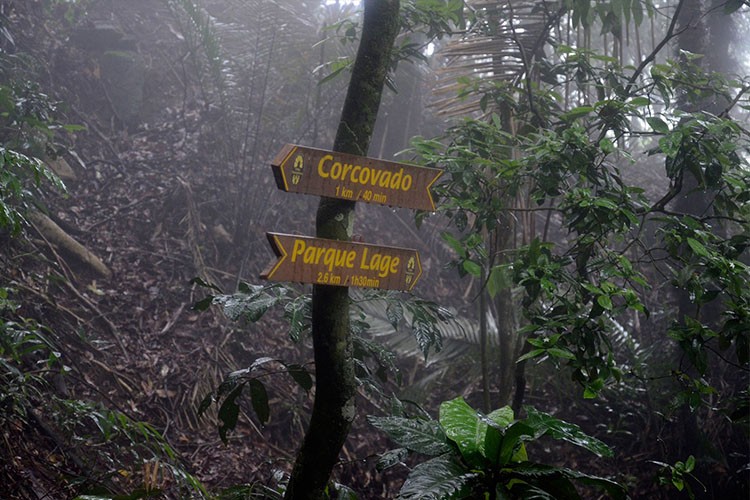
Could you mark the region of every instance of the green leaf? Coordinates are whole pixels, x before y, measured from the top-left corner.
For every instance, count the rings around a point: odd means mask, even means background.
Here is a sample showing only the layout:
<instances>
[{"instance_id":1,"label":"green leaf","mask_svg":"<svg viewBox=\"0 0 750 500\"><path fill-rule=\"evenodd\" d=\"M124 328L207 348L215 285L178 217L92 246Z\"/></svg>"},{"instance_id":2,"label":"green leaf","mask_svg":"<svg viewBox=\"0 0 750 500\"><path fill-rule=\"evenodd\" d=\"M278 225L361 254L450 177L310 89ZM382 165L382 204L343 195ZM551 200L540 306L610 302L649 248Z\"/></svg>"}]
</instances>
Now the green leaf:
<instances>
[{"instance_id":1,"label":"green leaf","mask_svg":"<svg viewBox=\"0 0 750 500\"><path fill-rule=\"evenodd\" d=\"M466 258L467 254L466 250L461 242L448 232L445 231L441 233L441 238L457 253L460 258Z\"/></svg>"},{"instance_id":2,"label":"green leaf","mask_svg":"<svg viewBox=\"0 0 750 500\"><path fill-rule=\"evenodd\" d=\"M215 297L214 302L222 306L224 314L232 320L236 320L242 317L246 318L249 322L255 322L259 320L271 306L275 305L279 301L279 297L273 296L267 293L261 291L249 294L240 292L230 295L223 295Z\"/></svg>"},{"instance_id":3,"label":"green leaf","mask_svg":"<svg viewBox=\"0 0 750 500\"><path fill-rule=\"evenodd\" d=\"M524 361L528 359L530 359L546 354L547 350L547 349L540 348L538 349L534 349L519 357L517 361L518 362Z\"/></svg>"},{"instance_id":4,"label":"green leaf","mask_svg":"<svg viewBox=\"0 0 750 500\"><path fill-rule=\"evenodd\" d=\"M481 266L477 263L473 261L469 260L463 260L462 265L463 269L468 273L476 277L480 276L482 272Z\"/></svg>"},{"instance_id":5,"label":"green leaf","mask_svg":"<svg viewBox=\"0 0 750 500\"><path fill-rule=\"evenodd\" d=\"M398 326L404 316L403 307L401 303L396 301L393 301L388 303L386 310L386 316L388 320L391 324L393 326L394 330L398 330Z\"/></svg>"},{"instance_id":6,"label":"green leaf","mask_svg":"<svg viewBox=\"0 0 750 500\"><path fill-rule=\"evenodd\" d=\"M486 417L494 422L502 428L508 427L513 421L515 417L513 410L510 406L504 406L489 413Z\"/></svg>"},{"instance_id":7,"label":"green leaf","mask_svg":"<svg viewBox=\"0 0 750 500\"><path fill-rule=\"evenodd\" d=\"M491 298L493 298L502 290L506 289L510 284L510 279L508 275L508 271L507 266L495 266L491 268L487 282L487 290Z\"/></svg>"},{"instance_id":8,"label":"green leaf","mask_svg":"<svg viewBox=\"0 0 750 500\"><path fill-rule=\"evenodd\" d=\"M415 452L430 456L436 456L452 451L446 436L438 422L431 420L412 419L401 417L378 417L368 416L368 421L374 426L384 432L395 442L399 445Z\"/></svg>"},{"instance_id":9,"label":"green leaf","mask_svg":"<svg viewBox=\"0 0 750 500\"><path fill-rule=\"evenodd\" d=\"M586 115L596 110L591 106L579 106L561 115L561 119L565 121L571 121L575 119Z\"/></svg>"},{"instance_id":10,"label":"green leaf","mask_svg":"<svg viewBox=\"0 0 750 500\"><path fill-rule=\"evenodd\" d=\"M290 364L286 366L289 375L293 378L296 383L306 391L309 392L313 386L313 382L312 378L310 374L302 365L296 364Z\"/></svg>"},{"instance_id":11,"label":"green leaf","mask_svg":"<svg viewBox=\"0 0 750 500\"><path fill-rule=\"evenodd\" d=\"M524 406L527 413L526 423L535 429L535 433L538 437L544 434L549 434L552 438L563 440L584 448L601 457L613 457L613 452L611 448L601 441L586 434L576 425L558 419L536 409L530 406Z\"/></svg>"},{"instance_id":12,"label":"green leaf","mask_svg":"<svg viewBox=\"0 0 750 500\"><path fill-rule=\"evenodd\" d=\"M470 472L465 467L455 456L447 454L432 459L416 466L409 475L401 488L398 498L413 500L441 500L455 498L465 498L470 493L472 484L479 478L479 474Z\"/></svg>"},{"instance_id":13,"label":"green leaf","mask_svg":"<svg viewBox=\"0 0 750 500\"><path fill-rule=\"evenodd\" d=\"M694 470L696 461L694 456L690 455L685 462L685 472L688 473L692 472Z\"/></svg>"},{"instance_id":14,"label":"green leaf","mask_svg":"<svg viewBox=\"0 0 750 500\"><path fill-rule=\"evenodd\" d=\"M612 310L613 304L610 296L606 295L599 295L596 300L599 306L606 310Z\"/></svg>"},{"instance_id":15,"label":"green leaf","mask_svg":"<svg viewBox=\"0 0 750 500\"><path fill-rule=\"evenodd\" d=\"M686 241L692 250L695 254L704 257L709 257L709 252L704 245L694 238L688 237Z\"/></svg>"},{"instance_id":16,"label":"green leaf","mask_svg":"<svg viewBox=\"0 0 750 500\"><path fill-rule=\"evenodd\" d=\"M208 409L215 400L213 393L210 393L202 399L200 403L198 408L198 412L197 412L199 417Z\"/></svg>"},{"instance_id":17,"label":"green leaf","mask_svg":"<svg viewBox=\"0 0 750 500\"><path fill-rule=\"evenodd\" d=\"M284 316L289 322L290 329L289 336L294 343L299 342L303 333L310 324L308 320L309 306L309 295L303 295L284 305Z\"/></svg>"},{"instance_id":18,"label":"green leaf","mask_svg":"<svg viewBox=\"0 0 750 500\"><path fill-rule=\"evenodd\" d=\"M423 319L415 321L412 325L412 330L418 345L426 360L429 350L431 346L437 343L437 337L439 333L436 328L434 323Z\"/></svg>"},{"instance_id":19,"label":"green leaf","mask_svg":"<svg viewBox=\"0 0 750 500\"><path fill-rule=\"evenodd\" d=\"M575 355L569 350L557 347L553 347L546 350L549 355L556 358L560 358L572 360L576 359Z\"/></svg>"},{"instance_id":20,"label":"green leaf","mask_svg":"<svg viewBox=\"0 0 750 500\"><path fill-rule=\"evenodd\" d=\"M270 411L268 401L268 396L264 384L257 379L250 379L248 383L250 390L251 400L252 406L258 418L263 425L268 422L270 415Z\"/></svg>"},{"instance_id":21,"label":"green leaf","mask_svg":"<svg viewBox=\"0 0 750 500\"><path fill-rule=\"evenodd\" d=\"M239 385L229 392L219 408L218 417L221 422L219 429L220 440L226 445L228 441L227 437L227 433L236 427L240 409L236 401L236 399L241 395L244 385Z\"/></svg>"},{"instance_id":22,"label":"green leaf","mask_svg":"<svg viewBox=\"0 0 750 500\"><path fill-rule=\"evenodd\" d=\"M499 459L499 465L505 466L513 460L522 449L522 438L525 436L533 436L535 429L522 420L514 423L506 429L502 440Z\"/></svg>"},{"instance_id":23,"label":"green leaf","mask_svg":"<svg viewBox=\"0 0 750 500\"><path fill-rule=\"evenodd\" d=\"M408 448L398 448L396 449L390 450L380 455L380 456L376 464L377 471L382 471L395 465L401 464L405 460L408 455Z\"/></svg>"},{"instance_id":24,"label":"green leaf","mask_svg":"<svg viewBox=\"0 0 750 500\"><path fill-rule=\"evenodd\" d=\"M439 415L439 421L447 437L456 443L464 459L471 464L478 465L480 456L484 447L486 424L479 426L480 422L476 411L467 404L461 396L452 400L443 402L440 406Z\"/></svg>"},{"instance_id":25,"label":"green leaf","mask_svg":"<svg viewBox=\"0 0 750 500\"><path fill-rule=\"evenodd\" d=\"M661 118L657 117L647 117L646 120L651 127L655 132L664 134L668 134L670 130L667 124Z\"/></svg>"},{"instance_id":26,"label":"green leaf","mask_svg":"<svg viewBox=\"0 0 750 500\"><path fill-rule=\"evenodd\" d=\"M632 106L639 107L649 106L651 103L650 99L646 97L642 96L632 98L629 102Z\"/></svg>"},{"instance_id":27,"label":"green leaf","mask_svg":"<svg viewBox=\"0 0 750 500\"><path fill-rule=\"evenodd\" d=\"M318 85L322 85L332 80L345 70L350 69L353 65L353 60L349 58L345 57L332 62L331 64L331 71L328 75L321 79ZM315 68L316 70L319 68Z\"/></svg>"},{"instance_id":28,"label":"green leaf","mask_svg":"<svg viewBox=\"0 0 750 500\"><path fill-rule=\"evenodd\" d=\"M614 152L615 148L614 144L611 139L604 137L606 138L602 138L599 142L599 146L602 151L606 154L610 154Z\"/></svg>"},{"instance_id":29,"label":"green leaf","mask_svg":"<svg viewBox=\"0 0 750 500\"><path fill-rule=\"evenodd\" d=\"M208 309L212 305L215 297L210 295L197 302L192 306L192 310L197 311L204 311Z\"/></svg>"},{"instance_id":30,"label":"green leaf","mask_svg":"<svg viewBox=\"0 0 750 500\"><path fill-rule=\"evenodd\" d=\"M584 399L596 399L598 395L598 392L592 388L588 386L584 387L584 391L583 395Z\"/></svg>"},{"instance_id":31,"label":"green leaf","mask_svg":"<svg viewBox=\"0 0 750 500\"><path fill-rule=\"evenodd\" d=\"M623 500L627 499L627 493L623 486L609 479L583 473L566 468L560 468L542 464L528 463L522 463L512 467L509 475L534 485L551 494L555 498L581 498L570 481L571 479L586 485L602 489L614 500Z\"/></svg>"}]
</instances>

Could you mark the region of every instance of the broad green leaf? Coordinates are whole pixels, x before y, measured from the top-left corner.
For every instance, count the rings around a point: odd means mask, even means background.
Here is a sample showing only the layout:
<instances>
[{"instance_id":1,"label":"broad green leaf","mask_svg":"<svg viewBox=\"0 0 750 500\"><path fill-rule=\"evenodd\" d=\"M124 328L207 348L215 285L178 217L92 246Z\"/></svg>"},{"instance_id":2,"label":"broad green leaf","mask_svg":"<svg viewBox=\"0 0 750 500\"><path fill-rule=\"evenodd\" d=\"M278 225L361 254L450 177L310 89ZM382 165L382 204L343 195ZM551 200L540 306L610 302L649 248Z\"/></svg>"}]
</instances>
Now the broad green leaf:
<instances>
[{"instance_id":1,"label":"broad green leaf","mask_svg":"<svg viewBox=\"0 0 750 500\"><path fill-rule=\"evenodd\" d=\"M682 491L684 487L684 481L681 477L677 476L673 476L672 479L672 483L678 491Z\"/></svg>"},{"instance_id":2,"label":"broad green leaf","mask_svg":"<svg viewBox=\"0 0 750 500\"><path fill-rule=\"evenodd\" d=\"M500 454L503 435L500 429L494 425L487 425L487 423L481 422L484 426L484 440L481 447L481 452L483 456L489 460L491 464L498 465L500 464ZM494 422L490 421L492 424L496 424Z\"/></svg>"},{"instance_id":3,"label":"broad green leaf","mask_svg":"<svg viewBox=\"0 0 750 500\"><path fill-rule=\"evenodd\" d=\"M601 441L586 434L576 425L558 419L548 414L541 412L530 406L526 406L527 417L525 422L534 429L536 437L538 437L544 434L549 434L552 438L563 440L584 448L601 457L613 457L613 452L611 448Z\"/></svg>"},{"instance_id":4,"label":"broad green leaf","mask_svg":"<svg viewBox=\"0 0 750 500\"><path fill-rule=\"evenodd\" d=\"M473 464L478 465L478 458L484 447L486 424L479 426L480 422L476 411L467 404L461 396L452 400L443 402L440 406L439 415L439 421L447 437L456 443L464 459Z\"/></svg>"},{"instance_id":5,"label":"broad green leaf","mask_svg":"<svg viewBox=\"0 0 750 500\"><path fill-rule=\"evenodd\" d=\"M411 472L404 483L397 498L412 500L438 500L468 498L471 493L471 485L479 478L479 474L470 472L465 467L455 456L447 454L432 459L416 466Z\"/></svg>"},{"instance_id":6,"label":"broad green leaf","mask_svg":"<svg viewBox=\"0 0 750 500\"><path fill-rule=\"evenodd\" d=\"M498 424L502 428L506 428L513 422L514 418L514 414L513 409L509 406L505 406L500 408L493 411L487 415L487 418Z\"/></svg>"},{"instance_id":7,"label":"broad green leaf","mask_svg":"<svg viewBox=\"0 0 750 500\"><path fill-rule=\"evenodd\" d=\"M570 480L576 481L586 485L602 489L614 500L625 500L628 496L623 486L609 479L583 473L566 468L560 468L541 464L527 463L522 463L512 467L510 475L533 484L553 495L554 498L580 498Z\"/></svg>"},{"instance_id":8,"label":"broad green leaf","mask_svg":"<svg viewBox=\"0 0 750 500\"><path fill-rule=\"evenodd\" d=\"M436 456L449 452L451 448L444 432L437 421L431 420L412 419L401 417L378 417L368 416L368 421L374 426L384 432L395 442L399 445L415 452L430 456Z\"/></svg>"},{"instance_id":9,"label":"broad green leaf","mask_svg":"<svg viewBox=\"0 0 750 500\"><path fill-rule=\"evenodd\" d=\"M556 468L534 463L530 464L522 464L511 469L510 473L511 481L519 483L517 487L514 483L511 490L519 498L536 498L548 500L564 499L569 500L581 500L581 497L573 483L567 478L561 475Z\"/></svg>"},{"instance_id":10,"label":"broad green leaf","mask_svg":"<svg viewBox=\"0 0 750 500\"><path fill-rule=\"evenodd\" d=\"M321 79L318 85L322 85L335 78L342 72L347 69L348 69L353 65L353 61L349 58L341 58L331 63L331 71L328 75ZM316 70L321 67L319 66Z\"/></svg>"},{"instance_id":11,"label":"broad green leaf","mask_svg":"<svg viewBox=\"0 0 750 500\"><path fill-rule=\"evenodd\" d=\"M504 467L516 458L522 449L522 441L525 436L529 437L534 436L535 429L523 421L519 421L514 423L506 429L501 444L499 464ZM525 456L525 449L523 453Z\"/></svg>"}]
</instances>

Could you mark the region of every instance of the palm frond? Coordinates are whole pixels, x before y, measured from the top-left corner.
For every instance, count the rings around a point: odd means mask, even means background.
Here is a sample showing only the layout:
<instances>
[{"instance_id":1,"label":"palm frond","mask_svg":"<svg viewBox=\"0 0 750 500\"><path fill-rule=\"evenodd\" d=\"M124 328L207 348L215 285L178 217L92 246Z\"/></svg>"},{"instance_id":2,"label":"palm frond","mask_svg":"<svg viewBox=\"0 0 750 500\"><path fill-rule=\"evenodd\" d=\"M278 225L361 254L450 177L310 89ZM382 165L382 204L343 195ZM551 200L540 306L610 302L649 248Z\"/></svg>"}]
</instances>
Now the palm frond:
<instances>
[{"instance_id":1,"label":"palm frond","mask_svg":"<svg viewBox=\"0 0 750 500\"><path fill-rule=\"evenodd\" d=\"M560 15L555 4L534 0L477 0L467 3L476 15L476 21L464 35L449 42L438 52L445 62L443 67L438 70L438 80L433 91L436 99L433 104L439 114L450 116L464 115L483 111L480 95L472 94L461 100L456 99L457 91L464 87L466 81L479 78L486 82L513 83L524 77L529 71L534 60L541 51L550 36L554 20Z\"/></svg>"}]
</instances>

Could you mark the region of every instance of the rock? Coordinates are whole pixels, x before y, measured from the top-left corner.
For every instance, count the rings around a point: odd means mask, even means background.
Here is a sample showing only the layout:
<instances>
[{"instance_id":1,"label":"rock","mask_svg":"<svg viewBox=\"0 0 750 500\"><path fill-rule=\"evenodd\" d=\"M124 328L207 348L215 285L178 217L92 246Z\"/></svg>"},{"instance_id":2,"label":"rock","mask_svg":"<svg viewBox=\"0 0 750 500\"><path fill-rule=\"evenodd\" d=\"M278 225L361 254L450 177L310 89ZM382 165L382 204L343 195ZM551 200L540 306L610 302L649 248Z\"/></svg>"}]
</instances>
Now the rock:
<instances>
[{"instance_id":1,"label":"rock","mask_svg":"<svg viewBox=\"0 0 750 500\"><path fill-rule=\"evenodd\" d=\"M115 114L127 127L137 126L141 121L141 113L143 105L145 76L145 66L141 57L138 53L130 51L106 51L100 55L101 76L109 99Z\"/></svg>"},{"instance_id":2,"label":"rock","mask_svg":"<svg viewBox=\"0 0 750 500\"><path fill-rule=\"evenodd\" d=\"M61 179L64 181L69 181L76 180L77 177L74 171L69 164L65 159L61 157L51 158L45 160L45 164Z\"/></svg>"}]
</instances>

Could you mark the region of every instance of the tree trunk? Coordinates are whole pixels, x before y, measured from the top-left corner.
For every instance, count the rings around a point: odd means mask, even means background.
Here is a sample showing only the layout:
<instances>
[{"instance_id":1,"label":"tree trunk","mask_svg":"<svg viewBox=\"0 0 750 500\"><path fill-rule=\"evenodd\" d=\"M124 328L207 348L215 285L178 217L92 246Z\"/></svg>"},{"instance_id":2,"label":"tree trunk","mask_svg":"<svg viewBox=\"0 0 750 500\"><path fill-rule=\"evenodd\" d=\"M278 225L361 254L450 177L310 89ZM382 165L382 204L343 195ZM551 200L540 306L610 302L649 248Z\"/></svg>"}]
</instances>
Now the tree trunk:
<instances>
[{"instance_id":1,"label":"tree trunk","mask_svg":"<svg viewBox=\"0 0 750 500\"><path fill-rule=\"evenodd\" d=\"M355 381L349 325L349 303L348 288L314 284L312 302L312 330L316 371L316 392L310 424L302 446L298 453L286 493L285 499L325 499L326 486L355 415ZM391 48L399 29L399 0L366 0L362 35L334 144L334 151L359 155L367 154L386 76L389 66ZM349 241L351 240L355 202L322 197L320 201L316 218L316 237Z\"/></svg>"}]
</instances>

